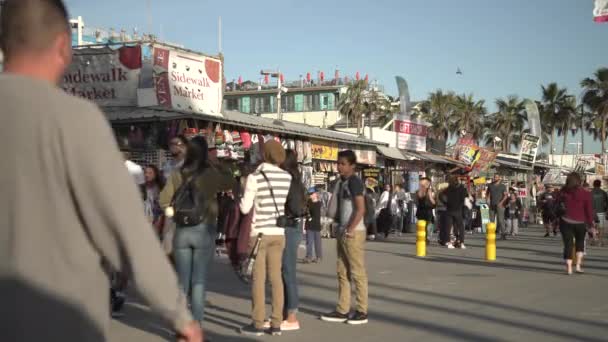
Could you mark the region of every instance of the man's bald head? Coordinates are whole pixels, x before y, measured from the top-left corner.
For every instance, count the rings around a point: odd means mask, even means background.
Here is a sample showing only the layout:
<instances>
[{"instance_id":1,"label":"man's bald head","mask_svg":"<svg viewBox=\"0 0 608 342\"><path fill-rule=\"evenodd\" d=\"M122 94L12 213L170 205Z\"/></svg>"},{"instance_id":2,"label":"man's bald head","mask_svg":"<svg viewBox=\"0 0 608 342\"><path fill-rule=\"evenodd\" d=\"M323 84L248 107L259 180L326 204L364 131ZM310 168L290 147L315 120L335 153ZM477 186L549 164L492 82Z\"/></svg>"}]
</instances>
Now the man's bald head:
<instances>
[{"instance_id":1,"label":"man's bald head","mask_svg":"<svg viewBox=\"0 0 608 342\"><path fill-rule=\"evenodd\" d=\"M3 51L5 59L5 71L50 81L54 83L59 81L65 70L71 61L71 33L67 11L65 6L61 0L7 0L4 4L0 18L0 47Z\"/></svg>"},{"instance_id":2,"label":"man's bald head","mask_svg":"<svg viewBox=\"0 0 608 342\"><path fill-rule=\"evenodd\" d=\"M38 52L50 48L58 35L70 32L68 15L65 6L61 0L8 0L4 4L0 20L0 45L8 61L13 56L24 51L33 52Z\"/></svg>"}]
</instances>

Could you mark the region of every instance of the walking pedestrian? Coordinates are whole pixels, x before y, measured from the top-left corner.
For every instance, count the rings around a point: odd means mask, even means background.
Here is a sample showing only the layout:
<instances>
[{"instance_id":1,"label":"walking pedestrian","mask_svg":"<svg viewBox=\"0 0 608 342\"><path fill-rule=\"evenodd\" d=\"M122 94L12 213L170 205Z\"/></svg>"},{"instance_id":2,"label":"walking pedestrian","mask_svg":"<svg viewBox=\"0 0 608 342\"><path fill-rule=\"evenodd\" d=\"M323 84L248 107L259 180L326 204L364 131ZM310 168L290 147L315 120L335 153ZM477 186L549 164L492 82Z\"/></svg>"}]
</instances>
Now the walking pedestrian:
<instances>
[{"instance_id":1,"label":"walking pedestrian","mask_svg":"<svg viewBox=\"0 0 608 342\"><path fill-rule=\"evenodd\" d=\"M396 225L397 213L397 204L396 199L393 192L390 184L386 184L378 202L376 206L377 225L382 228L382 232L386 239Z\"/></svg>"},{"instance_id":2,"label":"walking pedestrian","mask_svg":"<svg viewBox=\"0 0 608 342\"><path fill-rule=\"evenodd\" d=\"M160 197L160 193L163 188L165 183L159 170L155 165L149 165L144 169L145 185L145 190L144 211L149 221L153 226L157 234L162 235L162 224L161 219L163 212L159 201Z\"/></svg>"},{"instance_id":3,"label":"walking pedestrian","mask_svg":"<svg viewBox=\"0 0 608 342\"><path fill-rule=\"evenodd\" d=\"M308 190L310 198L308 206L310 215L306 228L306 239L307 247L305 263L320 263L323 257L321 235L320 236L321 228L321 210L322 204L319 198L318 193L314 187L313 187Z\"/></svg>"},{"instance_id":4,"label":"walking pedestrian","mask_svg":"<svg viewBox=\"0 0 608 342\"><path fill-rule=\"evenodd\" d=\"M162 168L164 178L168 179L173 171L181 169L184 163L185 158L187 153L188 140L185 136L180 134L171 139L169 143L169 150L171 155L171 159L166 162Z\"/></svg>"},{"instance_id":5,"label":"walking pedestrian","mask_svg":"<svg viewBox=\"0 0 608 342\"><path fill-rule=\"evenodd\" d=\"M365 263L365 253L366 229L363 221L365 213L364 186L362 181L355 173L357 159L355 153L349 149L338 153L338 169L341 177L335 186L329 210L329 215L336 218L338 225L337 247L338 301L335 311L321 316L322 321L346 323L355 325L368 323L368 278ZM349 316L351 305L351 281L354 285L356 301L356 310L353 315Z\"/></svg>"},{"instance_id":6,"label":"walking pedestrian","mask_svg":"<svg viewBox=\"0 0 608 342\"><path fill-rule=\"evenodd\" d=\"M398 183L395 187L395 197L397 206L396 215L396 231L400 234L405 232L405 228L404 222L406 217L407 211L407 204L411 198L409 193L406 193L402 186Z\"/></svg>"},{"instance_id":7,"label":"walking pedestrian","mask_svg":"<svg viewBox=\"0 0 608 342\"><path fill-rule=\"evenodd\" d=\"M454 226L454 234L456 239L453 247L463 249L467 249L464 243L465 239L465 233L463 219L463 211L465 199L468 195L466 188L460 183L458 177L455 175L451 175L448 180L449 185L445 192L447 198L446 211L446 221L448 226Z\"/></svg>"},{"instance_id":8,"label":"walking pedestrian","mask_svg":"<svg viewBox=\"0 0 608 342\"><path fill-rule=\"evenodd\" d=\"M521 202L516 193L511 193L508 197L503 200L502 206L505 207L505 214L506 232L512 236L517 236L519 232L519 221L521 217L523 207Z\"/></svg>"},{"instance_id":9,"label":"walking pedestrian","mask_svg":"<svg viewBox=\"0 0 608 342\"><path fill-rule=\"evenodd\" d=\"M505 185L501 183L501 179L500 175L496 174L493 179L493 183L488 186L487 195L488 201L490 204L490 221L496 223L497 227L497 231L503 239L506 238L504 219L505 215L505 210L501 203L508 195L507 189Z\"/></svg>"},{"instance_id":10,"label":"walking pedestrian","mask_svg":"<svg viewBox=\"0 0 608 342\"><path fill-rule=\"evenodd\" d=\"M567 176L566 183L560 192L557 200L559 206L563 212L561 214L560 228L564 244L564 259L566 260L567 274L572 274L573 258L573 244L575 244L576 253L575 257L576 273L583 273L582 267L583 257L585 246L585 238L588 227L594 227L593 212L591 193L582 187L582 181L580 176L577 172L572 172Z\"/></svg>"},{"instance_id":11,"label":"walking pedestrian","mask_svg":"<svg viewBox=\"0 0 608 342\"><path fill-rule=\"evenodd\" d=\"M432 234L432 228L435 222L433 213L433 209L435 204L434 194L431 187L431 180L425 177L420 179L419 188L416 194L416 205L417 209L416 214L416 220L426 220L426 237L427 245L430 241L430 238Z\"/></svg>"},{"instance_id":12,"label":"walking pedestrian","mask_svg":"<svg viewBox=\"0 0 608 342\"><path fill-rule=\"evenodd\" d=\"M299 296L296 265L299 247L303 236L303 229L307 212L307 199L306 193L298 167L297 154L293 149L286 150L285 159L281 166L283 170L287 171L291 177L291 181L285 207L285 213L289 219L289 225L285 230L285 247L282 259L282 275L284 287L284 300L283 319L281 326L281 331L290 331L299 330L300 326L297 316L299 304Z\"/></svg>"},{"instance_id":13,"label":"walking pedestrian","mask_svg":"<svg viewBox=\"0 0 608 342\"><path fill-rule=\"evenodd\" d=\"M559 222L555 212L555 206L556 194L552 186L547 185L544 192L539 195L539 200L540 206L542 213L542 218L546 233L545 233L544 237L549 237L552 230L554 235L557 235L557 229L559 225Z\"/></svg>"},{"instance_id":14,"label":"walking pedestrian","mask_svg":"<svg viewBox=\"0 0 608 342\"><path fill-rule=\"evenodd\" d=\"M365 213L364 222L366 226L367 232L367 238L371 241L375 240L378 233L377 224L376 214L375 210L376 206L375 194L374 190L370 188L365 188Z\"/></svg>"},{"instance_id":15,"label":"walking pedestrian","mask_svg":"<svg viewBox=\"0 0 608 342\"><path fill-rule=\"evenodd\" d=\"M57 86L71 61L71 36L68 13L61 0L8 0L3 2L0 20L0 46L4 54L4 71L0 78L0 101L3 111L0 129L0 144L12 147L4 150L5 163L0 164L0 181L2 185L0 215L5 220L0 226L0 299L4 308L0 316L2 339L8 341L106 341L110 317L107 293L110 286L102 261L114 270L127 273L146 302L169 323L183 341L203 341L200 325L192 319L176 278L145 218L140 196L124 165L113 134L103 113L92 103L69 95Z\"/></svg>"},{"instance_id":16,"label":"walking pedestrian","mask_svg":"<svg viewBox=\"0 0 608 342\"><path fill-rule=\"evenodd\" d=\"M190 302L194 319L202 324L204 320L204 312L207 284L207 277L215 252L215 241L217 233L217 218L218 212L217 193L230 189L235 186L235 181L230 172L221 170L209 163L207 141L202 137L195 137L188 143L186 159L179 172L173 172L160 195L160 205L164 208L169 208L169 217L175 222L176 228L173 243L173 255L180 286L183 292L190 295ZM184 211L188 209L192 211L191 217L181 217L179 213L183 206ZM183 205L180 198L185 198Z\"/></svg>"},{"instance_id":17,"label":"walking pedestrian","mask_svg":"<svg viewBox=\"0 0 608 342\"><path fill-rule=\"evenodd\" d=\"M437 192L435 201L436 203L436 230L439 232L438 237L438 241L439 245L444 246L448 248L454 248L450 238L450 234L451 226L448 222L447 217L447 201L446 190L449 184L445 183L442 183L437 186Z\"/></svg>"},{"instance_id":18,"label":"walking pedestrian","mask_svg":"<svg viewBox=\"0 0 608 342\"><path fill-rule=\"evenodd\" d=\"M271 328L267 331L272 335L281 335L281 325L283 320L284 290L281 270L283 253L285 246L285 206L291 182L291 175L278 166L285 161L285 151L281 144L273 140L264 144L264 162L251 174L247 177L244 194L240 203L240 208L243 214L248 214L253 208L255 221L251 230L250 249L256 244L258 234L262 234L262 236L253 270L252 289L252 323L241 328L240 332L245 335L260 336L264 335L265 302L265 293L266 277L270 279L272 298Z\"/></svg>"},{"instance_id":19,"label":"walking pedestrian","mask_svg":"<svg viewBox=\"0 0 608 342\"><path fill-rule=\"evenodd\" d=\"M606 224L606 214L608 211L608 195L605 191L601 189L602 181L600 180L595 180L593 183L592 197L592 201L594 213L594 220L596 224L597 228L599 244L602 245L605 234Z\"/></svg>"}]
</instances>

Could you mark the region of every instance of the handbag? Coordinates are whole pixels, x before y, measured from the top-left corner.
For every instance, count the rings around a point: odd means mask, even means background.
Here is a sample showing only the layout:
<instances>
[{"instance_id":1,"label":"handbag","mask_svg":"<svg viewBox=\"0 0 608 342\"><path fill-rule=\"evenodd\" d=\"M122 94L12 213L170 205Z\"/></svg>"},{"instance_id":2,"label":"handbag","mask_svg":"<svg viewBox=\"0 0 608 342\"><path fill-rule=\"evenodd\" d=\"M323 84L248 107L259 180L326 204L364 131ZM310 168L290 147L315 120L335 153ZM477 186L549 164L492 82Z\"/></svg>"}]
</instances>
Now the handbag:
<instances>
[{"instance_id":1,"label":"handbag","mask_svg":"<svg viewBox=\"0 0 608 342\"><path fill-rule=\"evenodd\" d=\"M281 215L277 205L275 197L272 186L269 180L264 171L260 171L260 172L268 184L269 185L269 189L275 208L276 212L278 216L276 220L276 226L281 228L285 228L289 226L290 220L286 215Z\"/></svg>"}]
</instances>

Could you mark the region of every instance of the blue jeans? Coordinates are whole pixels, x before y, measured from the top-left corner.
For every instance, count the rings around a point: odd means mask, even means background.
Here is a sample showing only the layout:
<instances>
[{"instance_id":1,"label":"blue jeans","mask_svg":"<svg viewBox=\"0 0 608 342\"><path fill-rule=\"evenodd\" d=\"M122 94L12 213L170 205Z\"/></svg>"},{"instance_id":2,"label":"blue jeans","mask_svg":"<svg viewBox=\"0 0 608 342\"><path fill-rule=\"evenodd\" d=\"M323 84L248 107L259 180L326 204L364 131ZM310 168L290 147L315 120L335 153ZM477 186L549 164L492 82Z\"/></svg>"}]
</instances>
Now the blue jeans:
<instances>
[{"instance_id":1,"label":"blue jeans","mask_svg":"<svg viewBox=\"0 0 608 342\"><path fill-rule=\"evenodd\" d=\"M321 236L320 231L315 231L307 230L306 235L306 242L307 250L306 255L307 259L313 259L313 249L317 258L322 259L322 249Z\"/></svg>"},{"instance_id":2,"label":"blue jeans","mask_svg":"<svg viewBox=\"0 0 608 342\"><path fill-rule=\"evenodd\" d=\"M284 314L285 319L288 313L295 313L298 311L299 303L298 286L296 272L297 259L299 246L302 239L302 231L303 221L297 223L297 227L291 227L285 228L285 247L282 259L282 275L284 286L284 294L285 298L283 314Z\"/></svg>"},{"instance_id":3,"label":"blue jeans","mask_svg":"<svg viewBox=\"0 0 608 342\"><path fill-rule=\"evenodd\" d=\"M173 250L176 269L180 285L186 296L191 294L191 301L193 318L199 322L203 322L206 288L206 279L215 251L215 241L217 229L216 225L202 224L197 226L187 227L177 227L175 233Z\"/></svg>"}]
</instances>

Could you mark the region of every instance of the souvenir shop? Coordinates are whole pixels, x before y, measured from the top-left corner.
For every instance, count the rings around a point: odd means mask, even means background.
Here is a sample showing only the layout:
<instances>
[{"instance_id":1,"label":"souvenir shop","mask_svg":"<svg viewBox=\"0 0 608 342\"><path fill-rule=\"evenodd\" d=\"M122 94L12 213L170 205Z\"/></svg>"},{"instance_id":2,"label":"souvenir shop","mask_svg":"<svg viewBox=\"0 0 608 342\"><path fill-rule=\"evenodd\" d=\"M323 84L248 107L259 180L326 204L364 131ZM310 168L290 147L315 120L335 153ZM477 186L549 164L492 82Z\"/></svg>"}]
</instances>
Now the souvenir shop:
<instances>
[{"instance_id":1,"label":"souvenir shop","mask_svg":"<svg viewBox=\"0 0 608 342\"><path fill-rule=\"evenodd\" d=\"M285 148L296 150L301 167L303 180L306 186L326 186L337 174L337 155L340 150L353 149L360 160L367 165L374 165L376 142L339 132L316 129L308 126L233 112L229 112L219 116L182 112L170 109L148 108L133 108L115 107L103 109L111 123L120 148L131 152L132 159L139 164L162 166L170 157L168 150L169 140L182 133L189 138L197 135L206 137L210 147L210 157L237 167L240 163L255 164L261 160L263 142L273 139L282 143Z\"/></svg>"}]
</instances>

